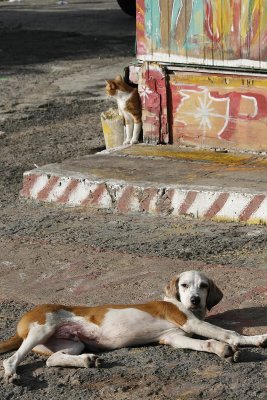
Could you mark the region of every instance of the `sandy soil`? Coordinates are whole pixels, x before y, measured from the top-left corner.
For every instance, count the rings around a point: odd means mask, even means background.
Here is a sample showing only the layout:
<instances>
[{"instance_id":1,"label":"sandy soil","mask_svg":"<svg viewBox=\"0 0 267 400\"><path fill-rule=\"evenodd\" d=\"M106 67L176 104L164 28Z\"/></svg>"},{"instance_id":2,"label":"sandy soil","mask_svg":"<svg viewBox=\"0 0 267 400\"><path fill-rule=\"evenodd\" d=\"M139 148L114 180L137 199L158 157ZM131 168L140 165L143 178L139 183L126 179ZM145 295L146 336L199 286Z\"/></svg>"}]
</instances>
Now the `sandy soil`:
<instances>
[{"instance_id":1,"label":"sandy soil","mask_svg":"<svg viewBox=\"0 0 267 400\"><path fill-rule=\"evenodd\" d=\"M134 59L135 38L134 33L134 21L121 12L114 0L70 1L66 7L60 7L53 1L25 1L20 4L0 2L0 256L1 277L0 298L0 337L5 338L14 333L15 323L20 315L34 304L45 302L96 304L108 302L140 302L150 299L161 298L165 284L172 275L188 269L201 269L214 278L225 294L223 301L212 311L211 322L246 333L266 332L267 230L266 226L248 226L241 224L219 224L188 219L153 217L145 215L116 215L98 210L82 209L69 209L26 202L19 199L23 171L42 165L98 151L104 148L104 144L99 115L111 105L104 95L104 79L115 76ZM164 345L116 350L101 355L105 362L102 369L45 368L45 359L30 354L18 369L21 379L16 385L4 385L0 369L0 398L11 399L170 399L266 399L267 352L262 349L243 349L239 363L229 364L212 355L184 350L174 350Z\"/></svg>"}]
</instances>

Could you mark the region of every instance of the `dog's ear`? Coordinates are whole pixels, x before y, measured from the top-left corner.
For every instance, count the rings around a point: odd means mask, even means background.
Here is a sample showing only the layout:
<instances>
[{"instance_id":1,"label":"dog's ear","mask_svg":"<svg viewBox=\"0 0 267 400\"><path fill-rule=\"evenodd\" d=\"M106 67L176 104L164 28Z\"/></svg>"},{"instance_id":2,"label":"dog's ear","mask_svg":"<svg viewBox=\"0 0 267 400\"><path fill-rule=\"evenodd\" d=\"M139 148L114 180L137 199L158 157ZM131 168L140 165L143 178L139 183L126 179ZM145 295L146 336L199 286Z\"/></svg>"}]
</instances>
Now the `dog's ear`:
<instances>
[{"instance_id":1,"label":"dog's ear","mask_svg":"<svg viewBox=\"0 0 267 400\"><path fill-rule=\"evenodd\" d=\"M214 280L209 279L209 288L206 303L207 309L210 310L217 304L220 302L223 297L223 293L222 292L216 285L213 281Z\"/></svg>"},{"instance_id":2,"label":"dog's ear","mask_svg":"<svg viewBox=\"0 0 267 400\"><path fill-rule=\"evenodd\" d=\"M174 276L166 286L165 288L165 292L168 297L172 297L176 299L180 300L179 292L178 288L179 276Z\"/></svg>"}]
</instances>

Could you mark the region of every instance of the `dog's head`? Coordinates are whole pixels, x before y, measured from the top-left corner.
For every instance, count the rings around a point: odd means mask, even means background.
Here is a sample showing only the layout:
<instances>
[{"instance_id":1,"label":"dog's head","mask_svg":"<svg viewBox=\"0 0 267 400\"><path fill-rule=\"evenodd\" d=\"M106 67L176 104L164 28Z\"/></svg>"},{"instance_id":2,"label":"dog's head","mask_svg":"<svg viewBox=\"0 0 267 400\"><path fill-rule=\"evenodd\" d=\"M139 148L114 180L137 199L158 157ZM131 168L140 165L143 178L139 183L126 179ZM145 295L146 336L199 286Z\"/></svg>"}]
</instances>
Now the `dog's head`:
<instances>
[{"instance_id":1,"label":"dog's head","mask_svg":"<svg viewBox=\"0 0 267 400\"><path fill-rule=\"evenodd\" d=\"M222 300L223 294L219 288L215 284L215 283L204 274L198 271L186 271L172 278L171 280L165 288L165 292L168 297L174 298L181 302L184 306L195 314L198 318L203 319L205 316L207 310L209 310Z\"/></svg>"}]
</instances>

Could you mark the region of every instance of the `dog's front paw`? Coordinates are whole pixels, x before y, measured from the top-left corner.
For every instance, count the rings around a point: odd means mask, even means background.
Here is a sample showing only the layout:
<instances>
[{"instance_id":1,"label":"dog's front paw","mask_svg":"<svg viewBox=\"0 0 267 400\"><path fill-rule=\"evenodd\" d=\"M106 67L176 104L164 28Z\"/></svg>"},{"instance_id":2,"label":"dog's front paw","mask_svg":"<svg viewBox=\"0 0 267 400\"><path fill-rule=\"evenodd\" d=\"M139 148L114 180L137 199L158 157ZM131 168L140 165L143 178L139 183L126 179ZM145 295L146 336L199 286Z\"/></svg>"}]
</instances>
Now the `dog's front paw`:
<instances>
[{"instance_id":1,"label":"dog's front paw","mask_svg":"<svg viewBox=\"0 0 267 400\"><path fill-rule=\"evenodd\" d=\"M16 383L14 382L19 380L19 377L16 372L16 367L15 369L14 365L10 359L7 359L3 361L4 373L4 380L5 384Z\"/></svg>"},{"instance_id":2,"label":"dog's front paw","mask_svg":"<svg viewBox=\"0 0 267 400\"><path fill-rule=\"evenodd\" d=\"M259 347L266 348L267 346L267 333L266 335L262 335L262 337L259 341Z\"/></svg>"},{"instance_id":3,"label":"dog's front paw","mask_svg":"<svg viewBox=\"0 0 267 400\"><path fill-rule=\"evenodd\" d=\"M82 357L84 360L84 366L87 368L94 367L98 368L101 367L102 361L99 357L93 354L83 354Z\"/></svg>"},{"instance_id":4,"label":"dog's front paw","mask_svg":"<svg viewBox=\"0 0 267 400\"><path fill-rule=\"evenodd\" d=\"M9 374L10 373L5 373L4 378L5 385L6 384L14 384L20 380L20 378L18 374L17 373L13 373Z\"/></svg>"}]
</instances>

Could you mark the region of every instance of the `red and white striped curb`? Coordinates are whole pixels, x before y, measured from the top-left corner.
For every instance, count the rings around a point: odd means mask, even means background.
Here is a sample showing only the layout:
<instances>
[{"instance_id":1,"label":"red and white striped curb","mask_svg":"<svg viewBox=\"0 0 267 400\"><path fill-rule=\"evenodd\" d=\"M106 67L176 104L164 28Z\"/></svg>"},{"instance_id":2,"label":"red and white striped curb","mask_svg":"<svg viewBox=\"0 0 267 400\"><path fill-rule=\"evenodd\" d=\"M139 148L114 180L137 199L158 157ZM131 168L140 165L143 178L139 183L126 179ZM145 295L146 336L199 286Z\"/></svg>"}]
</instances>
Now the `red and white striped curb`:
<instances>
[{"instance_id":1,"label":"red and white striped curb","mask_svg":"<svg viewBox=\"0 0 267 400\"><path fill-rule=\"evenodd\" d=\"M169 186L165 187L161 184L119 182L112 180L100 181L88 178L79 178L72 176L67 177L33 170L24 174L23 185L20 195L25 198L71 206L90 206L98 208L109 209L123 213L144 212L161 215L171 215L175 216L184 215L200 218L227 221L239 221L258 224L267 222L267 193L250 193L243 191L236 191L232 189L222 190L212 187Z\"/></svg>"}]
</instances>

